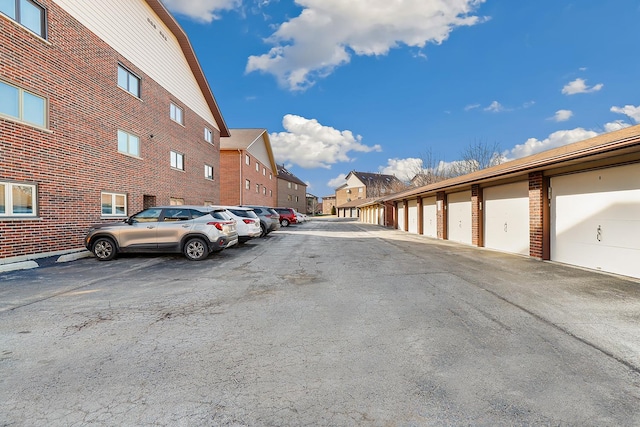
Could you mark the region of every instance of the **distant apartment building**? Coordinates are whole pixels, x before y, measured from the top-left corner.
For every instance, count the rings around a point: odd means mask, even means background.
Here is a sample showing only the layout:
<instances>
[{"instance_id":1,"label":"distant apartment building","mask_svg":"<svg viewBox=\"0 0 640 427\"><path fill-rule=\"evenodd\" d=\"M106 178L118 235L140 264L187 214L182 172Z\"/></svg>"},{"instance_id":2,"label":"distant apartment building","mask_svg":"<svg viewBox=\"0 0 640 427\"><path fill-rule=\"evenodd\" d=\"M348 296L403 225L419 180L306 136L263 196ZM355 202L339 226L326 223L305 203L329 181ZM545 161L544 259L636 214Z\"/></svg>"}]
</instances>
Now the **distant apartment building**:
<instances>
[{"instance_id":1,"label":"distant apartment building","mask_svg":"<svg viewBox=\"0 0 640 427\"><path fill-rule=\"evenodd\" d=\"M307 204L306 195L306 191L307 185L301 180L289 171L282 165L277 165L278 173L278 182L277 205L280 207L288 207L293 208L299 212L305 213Z\"/></svg>"},{"instance_id":2,"label":"distant apartment building","mask_svg":"<svg viewBox=\"0 0 640 427\"><path fill-rule=\"evenodd\" d=\"M277 203L277 181L276 174L277 168L272 151L268 133L266 129L230 129L230 137L221 139L220 152L221 186L221 204L228 205L258 205L275 207Z\"/></svg>"},{"instance_id":3,"label":"distant apartment building","mask_svg":"<svg viewBox=\"0 0 640 427\"><path fill-rule=\"evenodd\" d=\"M0 263L26 260L72 252L83 248L83 237L91 223L120 220L151 205L219 203L220 199L220 138L230 133L185 32L159 0L78 1L74 0L9 0L0 2L0 150Z\"/></svg>"}]
</instances>

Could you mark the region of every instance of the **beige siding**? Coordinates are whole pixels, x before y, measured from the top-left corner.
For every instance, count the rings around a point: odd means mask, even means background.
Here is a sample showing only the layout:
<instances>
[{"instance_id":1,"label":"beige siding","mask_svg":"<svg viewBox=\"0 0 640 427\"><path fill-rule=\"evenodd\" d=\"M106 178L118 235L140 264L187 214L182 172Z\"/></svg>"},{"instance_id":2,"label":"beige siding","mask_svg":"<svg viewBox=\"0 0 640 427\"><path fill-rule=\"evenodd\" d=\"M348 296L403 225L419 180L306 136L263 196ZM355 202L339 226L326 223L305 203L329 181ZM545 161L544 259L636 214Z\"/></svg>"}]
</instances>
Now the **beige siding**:
<instances>
[{"instance_id":1,"label":"beige siding","mask_svg":"<svg viewBox=\"0 0 640 427\"><path fill-rule=\"evenodd\" d=\"M261 136L250 145L246 150L269 170L267 171L271 171L271 163L270 158L268 152L266 148L266 143L263 138L263 136Z\"/></svg>"},{"instance_id":2,"label":"beige siding","mask_svg":"<svg viewBox=\"0 0 640 427\"><path fill-rule=\"evenodd\" d=\"M177 98L178 102L191 109L217 129L220 129L213 116L176 38L143 0L82 1L74 0L55 0L56 3L115 50ZM116 74L116 67L114 63L114 79ZM167 116L169 113L169 106L167 106ZM142 90L144 95L144 80Z\"/></svg>"}]
</instances>

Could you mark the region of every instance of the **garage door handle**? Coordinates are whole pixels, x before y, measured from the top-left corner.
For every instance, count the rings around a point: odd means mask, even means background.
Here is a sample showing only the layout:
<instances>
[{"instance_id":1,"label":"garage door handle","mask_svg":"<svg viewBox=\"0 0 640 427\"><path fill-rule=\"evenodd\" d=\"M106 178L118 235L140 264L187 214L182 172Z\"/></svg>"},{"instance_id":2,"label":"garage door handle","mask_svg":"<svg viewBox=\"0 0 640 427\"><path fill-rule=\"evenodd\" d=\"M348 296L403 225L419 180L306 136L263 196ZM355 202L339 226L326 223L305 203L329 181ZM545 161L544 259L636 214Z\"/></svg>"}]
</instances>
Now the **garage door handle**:
<instances>
[{"instance_id":1,"label":"garage door handle","mask_svg":"<svg viewBox=\"0 0 640 427\"><path fill-rule=\"evenodd\" d=\"M602 240L602 229L600 225L599 225L597 229L597 235L596 237L599 242L603 241Z\"/></svg>"}]
</instances>

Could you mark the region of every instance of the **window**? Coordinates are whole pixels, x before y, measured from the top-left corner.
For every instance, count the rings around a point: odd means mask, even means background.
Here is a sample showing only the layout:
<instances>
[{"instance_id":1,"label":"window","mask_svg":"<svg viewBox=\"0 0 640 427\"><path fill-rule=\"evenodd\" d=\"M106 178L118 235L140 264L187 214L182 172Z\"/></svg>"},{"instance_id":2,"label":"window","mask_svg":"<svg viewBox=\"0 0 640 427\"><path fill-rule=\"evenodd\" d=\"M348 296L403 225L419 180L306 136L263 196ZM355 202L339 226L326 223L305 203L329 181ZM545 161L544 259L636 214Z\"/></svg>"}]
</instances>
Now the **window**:
<instances>
[{"instance_id":1,"label":"window","mask_svg":"<svg viewBox=\"0 0 640 427\"><path fill-rule=\"evenodd\" d=\"M263 167L263 176L266 176L266 168Z\"/></svg>"},{"instance_id":2,"label":"window","mask_svg":"<svg viewBox=\"0 0 640 427\"><path fill-rule=\"evenodd\" d=\"M204 167L204 174L206 179L213 180L213 167L205 164Z\"/></svg>"},{"instance_id":3,"label":"window","mask_svg":"<svg viewBox=\"0 0 640 427\"><path fill-rule=\"evenodd\" d=\"M292 200L292 196L290 195L288 195L287 198L288 201L291 201Z\"/></svg>"},{"instance_id":4,"label":"window","mask_svg":"<svg viewBox=\"0 0 640 427\"><path fill-rule=\"evenodd\" d=\"M246 165L250 165L250 157L247 153L247 155L245 155L245 161Z\"/></svg>"},{"instance_id":5,"label":"window","mask_svg":"<svg viewBox=\"0 0 640 427\"><path fill-rule=\"evenodd\" d=\"M248 190L250 189L250 180L246 179L248 180L245 180L245 189Z\"/></svg>"},{"instance_id":6,"label":"window","mask_svg":"<svg viewBox=\"0 0 640 427\"><path fill-rule=\"evenodd\" d=\"M123 66L118 63L118 86L136 97L140 98L140 78L135 75Z\"/></svg>"},{"instance_id":7,"label":"window","mask_svg":"<svg viewBox=\"0 0 640 427\"><path fill-rule=\"evenodd\" d=\"M295 196L295 201L298 202L299 200L299 196Z\"/></svg>"},{"instance_id":8,"label":"window","mask_svg":"<svg viewBox=\"0 0 640 427\"><path fill-rule=\"evenodd\" d=\"M204 137L205 141L210 142L208 143L213 143L213 133L211 129L205 127L204 130Z\"/></svg>"},{"instance_id":9,"label":"window","mask_svg":"<svg viewBox=\"0 0 640 427\"><path fill-rule=\"evenodd\" d=\"M125 194L112 193L108 192L101 192L101 210L102 216L127 216L127 211L126 207L127 203L127 198Z\"/></svg>"},{"instance_id":10,"label":"window","mask_svg":"<svg viewBox=\"0 0 640 427\"><path fill-rule=\"evenodd\" d=\"M46 38L46 16L45 9L33 1L29 0L0 0L0 12L6 15L10 18L19 23L31 31L43 38Z\"/></svg>"},{"instance_id":11,"label":"window","mask_svg":"<svg viewBox=\"0 0 640 427\"><path fill-rule=\"evenodd\" d=\"M184 199L182 198L177 198L171 197L170 200L170 204L171 206L175 206L184 205Z\"/></svg>"},{"instance_id":12,"label":"window","mask_svg":"<svg viewBox=\"0 0 640 427\"><path fill-rule=\"evenodd\" d=\"M45 127L47 119L47 103L45 99L15 86L0 81L0 115L7 116L36 126Z\"/></svg>"},{"instance_id":13,"label":"window","mask_svg":"<svg viewBox=\"0 0 640 427\"><path fill-rule=\"evenodd\" d=\"M287 184L289 189L292 187L291 182L288 182Z\"/></svg>"},{"instance_id":14,"label":"window","mask_svg":"<svg viewBox=\"0 0 640 427\"><path fill-rule=\"evenodd\" d=\"M118 130L118 151L122 153L128 154L139 157L140 153L140 143L138 137L121 130Z\"/></svg>"},{"instance_id":15,"label":"window","mask_svg":"<svg viewBox=\"0 0 640 427\"><path fill-rule=\"evenodd\" d=\"M183 124L183 112L182 108L179 107L173 103L171 103L170 106L170 119L180 124Z\"/></svg>"},{"instance_id":16,"label":"window","mask_svg":"<svg viewBox=\"0 0 640 427\"><path fill-rule=\"evenodd\" d=\"M260 185L258 184L256 184L256 193L260 193L259 192Z\"/></svg>"},{"instance_id":17,"label":"window","mask_svg":"<svg viewBox=\"0 0 640 427\"><path fill-rule=\"evenodd\" d=\"M263 195L266 195L266 187L263 187Z\"/></svg>"},{"instance_id":18,"label":"window","mask_svg":"<svg viewBox=\"0 0 640 427\"><path fill-rule=\"evenodd\" d=\"M269 190L269 196L272 197L273 195L273 194L272 190Z\"/></svg>"},{"instance_id":19,"label":"window","mask_svg":"<svg viewBox=\"0 0 640 427\"><path fill-rule=\"evenodd\" d=\"M180 153L173 151L171 151L170 162L171 160L171 167L177 169L184 170L184 155Z\"/></svg>"},{"instance_id":20,"label":"window","mask_svg":"<svg viewBox=\"0 0 640 427\"><path fill-rule=\"evenodd\" d=\"M36 185L27 184L0 182L0 217L5 216L36 216Z\"/></svg>"},{"instance_id":21,"label":"window","mask_svg":"<svg viewBox=\"0 0 640 427\"><path fill-rule=\"evenodd\" d=\"M294 189L297 190L298 190L298 184L294 184Z\"/></svg>"},{"instance_id":22,"label":"window","mask_svg":"<svg viewBox=\"0 0 640 427\"><path fill-rule=\"evenodd\" d=\"M359 193L363 193L363 188L361 187L358 189Z\"/></svg>"},{"instance_id":23,"label":"window","mask_svg":"<svg viewBox=\"0 0 640 427\"><path fill-rule=\"evenodd\" d=\"M272 180L272 173L269 174L269 179Z\"/></svg>"}]
</instances>

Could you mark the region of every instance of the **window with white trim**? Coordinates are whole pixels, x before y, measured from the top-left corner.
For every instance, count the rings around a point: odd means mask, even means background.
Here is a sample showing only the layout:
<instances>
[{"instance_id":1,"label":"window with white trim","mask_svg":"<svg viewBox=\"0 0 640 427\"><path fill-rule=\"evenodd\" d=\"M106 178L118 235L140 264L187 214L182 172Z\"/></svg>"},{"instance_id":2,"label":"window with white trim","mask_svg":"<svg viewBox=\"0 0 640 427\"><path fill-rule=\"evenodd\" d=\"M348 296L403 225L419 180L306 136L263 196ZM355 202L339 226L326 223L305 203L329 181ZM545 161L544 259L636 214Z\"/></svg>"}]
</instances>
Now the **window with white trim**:
<instances>
[{"instance_id":1,"label":"window with white trim","mask_svg":"<svg viewBox=\"0 0 640 427\"><path fill-rule=\"evenodd\" d=\"M287 185L289 189L292 187L291 182L288 182Z\"/></svg>"},{"instance_id":2,"label":"window with white trim","mask_svg":"<svg viewBox=\"0 0 640 427\"><path fill-rule=\"evenodd\" d=\"M180 124L184 124L183 113L183 109L178 106L172 102L170 105L170 119Z\"/></svg>"},{"instance_id":3,"label":"window with white trim","mask_svg":"<svg viewBox=\"0 0 640 427\"><path fill-rule=\"evenodd\" d=\"M205 164L204 167L204 174L206 179L213 180L213 167L209 165Z\"/></svg>"},{"instance_id":4,"label":"window with white trim","mask_svg":"<svg viewBox=\"0 0 640 427\"><path fill-rule=\"evenodd\" d=\"M101 212L102 216L127 216L127 198L126 194L106 192L101 192Z\"/></svg>"},{"instance_id":5,"label":"window with white trim","mask_svg":"<svg viewBox=\"0 0 640 427\"><path fill-rule=\"evenodd\" d=\"M13 85L0 81L0 115L41 127L46 127L48 111L46 99Z\"/></svg>"},{"instance_id":6,"label":"window with white trim","mask_svg":"<svg viewBox=\"0 0 640 427\"><path fill-rule=\"evenodd\" d=\"M9 216L36 216L37 210L37 185L21 183L0 182L0 217Z\"/></svg>"},{"instance_id":7,"label":"window with white trim","mask_svg":"<svg viewBox=\"0 0 640 427\"><path fill-rule=\"evenodd\" d=\"M256 171L259 172L259 163L256 162Z\"/></svg>"},{"instance_id":8,"label":"window with white trim","mask_svg":"<svg viewBox=\"0 0 640 427\"><path fill-rule=\"evenodd\" d=\"M212 130L206 127L204 129L204 137L205 141L210 142L208 143L213 143L213 134Z\"/></svg>"},{"instance_id":9,"label":"window with white trim","mask_svg":"<svg viewBox=\"0 0 640 427\"><path fill-rule=\"evenodd\" d=\"M263 176L266 176L266 168L263 167Z\"/></svg>"},{"instance_id":10,"label":"window with white trim","mask_svg":"<svg viewBox=\"0 0 640 427\"><path fill-rule=\"evenodd\" d=\"M263 195L267 195L266 194L267 191L265 190L267 190L266 187L263 187Z\"/></svg>"},{"instance_id":11,"label":"window with white trim","mask_svg":"<svg viewBox=\"0 0 640 427\"><path fill-rule=\"evenodd\" d=\"M122 130L118 130L118 150L119 152L131 155L138 157L140 156L140 141L138 137Z\"/></svg>"},{"instance_id":12,"label":"window with white trim","mask_svg":"<svg viewBox=\"0 0 640 427\"><path fill-rule=\"evenodd\" d=\"M46 38L46 12L44 8L34 1L30 0L0 0L0 12L22 25L42 38Z\"/></svg>"},{"instance_id":13,"label":"window with white trim","mask_svg":"<svg viewBox=\"0 0 640 427\"><path fill-rule=\"evenodd\" d=\"M260 185L258 184L256 184L256 193L260 193L259 192Z\"/></svg>"},{"instance_id":14,"label":"window with white trim","mask_svg":"<svg viewBox=\"0 0 640 427\"><path fill-rule=\"evenodd\" d=\"M245 161L246 165L250 165L250 157L247 153L247 155L245 155Z\"/></svg>"},{"instance_id":15,"label":"window with white trim","mask_svg":"<svg viewBox=\"0 0 640 427\"><path fill-rule=\"evenodd\" d=\"M118 86L136 97L140 98L140 83L141 79L122 65L118 63Z\"/></svg>"},{"instance_id":16,"label":"window with white trim","mask_svg":"<svg viewBox=\"0 0 640 427\"><path fill-rule=\"evenodd\" d=\"M170 157L170 161L171 167L175 169L184 170L184 156L182 153L174 152L176 151L171 151Z\"/></svg>"},{"instance_id":17,"label":"window with white trim","mask_svg":"<svg viewBox=\"0 0 640 427\"><path fill-rule=\"evenodd\" d=\"M294 184L294 189L297 190L298 190L298 184L296 184L298 183Z\"/></svg>"},{"instance_id":18,"label":"window with white trim","mask_svg":"<svg viewBox=\"0 0 640 427\"><path fill-rule=\"evenodd\" d=\"M250 180L246 179L248 180L245 180L245 189L248 190L250 189Z\"/></svg>"},{"instance_id":19,"label":"window with white trim","mask_svg":"<svg viewBox=\"0 0 640 427\"><path fill-rule=\"evenodd\" d=\"M184 205L184 199L182 198L177 198L171 197L170 200L170 205L173 206L179 206Z\"/></svg>"}]
</instances>

